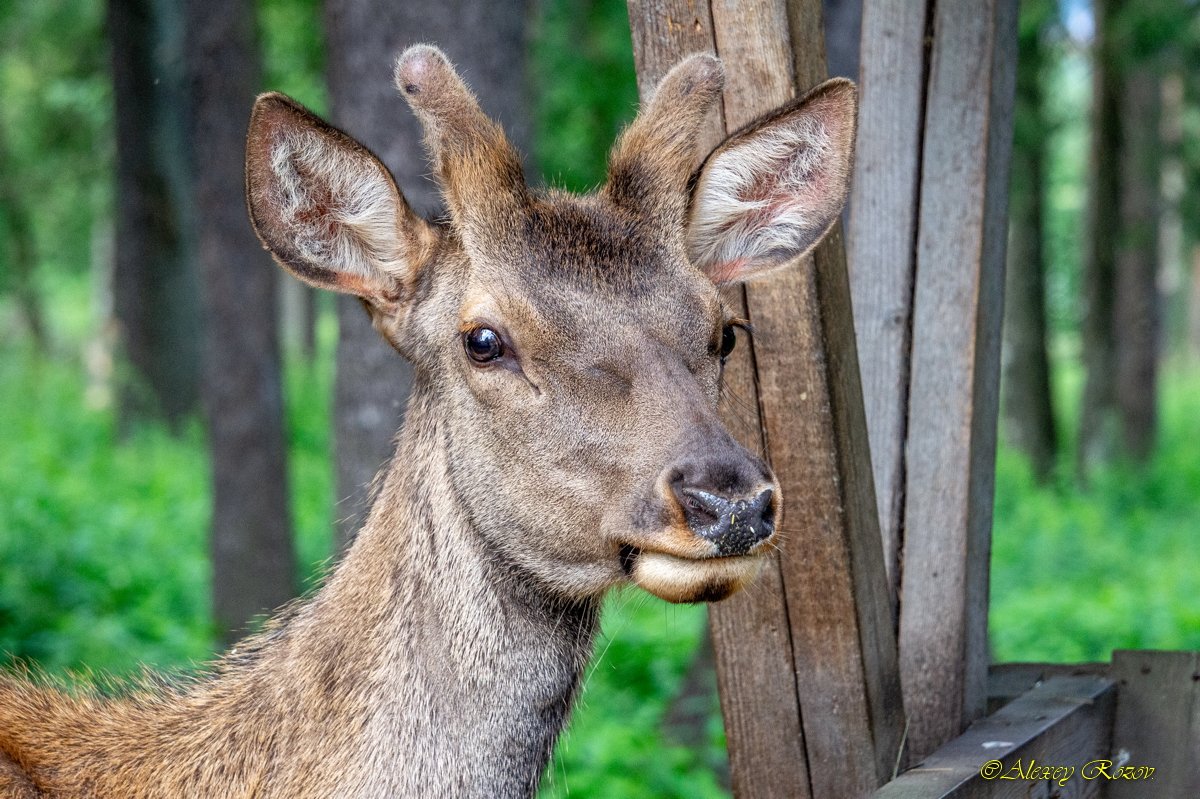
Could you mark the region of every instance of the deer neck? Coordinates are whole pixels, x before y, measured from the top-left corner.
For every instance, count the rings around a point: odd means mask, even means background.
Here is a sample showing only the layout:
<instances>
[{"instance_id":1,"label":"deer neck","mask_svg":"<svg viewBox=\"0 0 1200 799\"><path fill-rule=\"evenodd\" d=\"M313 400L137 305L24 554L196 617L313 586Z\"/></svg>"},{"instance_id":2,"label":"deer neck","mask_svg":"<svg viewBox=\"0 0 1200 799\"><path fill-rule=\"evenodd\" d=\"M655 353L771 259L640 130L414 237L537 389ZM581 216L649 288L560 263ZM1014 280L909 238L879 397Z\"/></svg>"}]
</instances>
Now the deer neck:
<instances>
[{"instance_id":1,"label":"deer neck","mask_svg":"<svg viewBox=\"0 0 1200 799\"><path fill-rule=\"evenodd\" d=\"M598 610L597 602L567 602L546 591L491 554L456 500L449 477L443 428L429 392L416 389L398 449L368 520L346 557L295 632L292 657L317 659L313 667L320 676L314 687L352 705L363 733L350 760L357 761L367 795L533 796L591 654Z\"/></svg>"}]
</instances>

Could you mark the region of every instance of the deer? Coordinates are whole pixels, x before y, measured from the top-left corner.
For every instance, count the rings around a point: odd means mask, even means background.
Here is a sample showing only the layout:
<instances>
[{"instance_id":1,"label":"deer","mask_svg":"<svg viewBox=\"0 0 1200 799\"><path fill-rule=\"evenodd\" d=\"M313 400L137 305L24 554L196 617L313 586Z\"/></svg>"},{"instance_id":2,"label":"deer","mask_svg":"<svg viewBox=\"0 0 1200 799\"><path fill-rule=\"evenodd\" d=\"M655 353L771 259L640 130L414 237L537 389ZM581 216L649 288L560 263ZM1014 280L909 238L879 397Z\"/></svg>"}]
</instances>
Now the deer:
<instances>
[{"instance_id":1,"label":"deer","mask_svg":"<svg viewBox=\"0 0 1200 799\"><path fill-rule=\"evenodd\" d=\"M323 585L193 678L147 681L113 694L69 690L23 675L0 676L0 795L25 799L104 797L530 797L535 794L591 658L602 596L626 583L673 603L719 602L752 582L778 543L783 516L779 484L766 462L735 441L718 414L723 368L745 325L721 291L794 264L827 234L847 199L856 121L856 89L846 79L829 80L729 136L701 161L699 136L723 89L723 66L712 54L691 55L668 72L613 147L605 185L586 195L527 187L520 157L439 49L419 44L404 51L395 63L394 82L424 128L425 146L446 205L446 217L430 221L412 211L384 165L365 147L280 93L261 94L252 111L246 150L246 201L257 236L282 268L307 284L359 297L377 332L414 366L416 377L395 451L363 528Z\"/></svg>"}]
</instances>

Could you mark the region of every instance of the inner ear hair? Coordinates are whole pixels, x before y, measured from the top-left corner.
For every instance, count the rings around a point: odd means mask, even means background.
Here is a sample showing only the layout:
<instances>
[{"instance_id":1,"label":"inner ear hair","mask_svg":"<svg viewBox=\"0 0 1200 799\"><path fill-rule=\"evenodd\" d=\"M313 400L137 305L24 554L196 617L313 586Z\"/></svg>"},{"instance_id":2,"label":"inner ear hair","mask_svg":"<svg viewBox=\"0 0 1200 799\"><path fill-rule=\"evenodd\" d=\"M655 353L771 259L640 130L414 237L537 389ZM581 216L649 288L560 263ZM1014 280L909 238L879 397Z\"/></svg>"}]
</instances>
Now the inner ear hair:
<instances>
[{"instance_id":1,"label":"inner ear hair","mask_svg":"<svg viewBox=\"0 0 1200 799\"><path fill-rule=\"evenodd\" d=\"M402 291L410 272L409 261L423 222L408 208L384 165L364 147L283 94L263 94L254 106L247 143L247 197L251 220L260 239L280 265L308 284L379 301L394 300Z\"/></svg>"},{"instance_id":2,"label":"inner ear hair","mask_svg":"<svg viewBox=\"0 0 1200 799\"><path fill-rule=\"evenodd\" d=\"M706 159L690 181L688 245L693 262L718 283L746 280L795 259L811 250L831 228L845 202L849 187L856 119L856 93L853 83L842 78L825 82L797 100L759 118L729 136Z\"/></svg>"}]
</instances>

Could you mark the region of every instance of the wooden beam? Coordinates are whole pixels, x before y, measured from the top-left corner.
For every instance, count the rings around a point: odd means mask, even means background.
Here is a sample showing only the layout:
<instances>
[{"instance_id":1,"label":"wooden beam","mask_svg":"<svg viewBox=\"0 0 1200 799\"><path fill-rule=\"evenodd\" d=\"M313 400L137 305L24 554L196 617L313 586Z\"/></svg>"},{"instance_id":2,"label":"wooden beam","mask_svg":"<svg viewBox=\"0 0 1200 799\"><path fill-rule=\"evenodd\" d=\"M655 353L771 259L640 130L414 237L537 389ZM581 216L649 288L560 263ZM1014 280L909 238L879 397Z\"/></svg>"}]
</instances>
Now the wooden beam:
<instances>
[{"instance_id":1,"label":"wooden beam","mask_svg":"<svg viewBox=\"0 0 1200 799\"><path fill-rule=\"evenodd\" d=\"M847 249L864 398L884 555L893 614L898 612L899 568L904 489L904 446L907 423L913 276L916 268L916 235L928 49L926 23L928 0L865 0L862 15L860 79L860 112Z\"/></svg>"},{"instance_id":2,"label":"wooden beam","mask_svg":"<svg viewBox=\"0 0 1200 799\"><path fill-rule=\"evenodd\" d=\"M1116 685L1110 680L1094 675L1053 677L988 717L974 724L963 734L926 757L923 762L877 791L873 799L978 799L997 797L1098 797L1105 782L1083 768L1088 763L1107 757L1116 703ZM1051 772L1052 780L1035 770L1037 766L1064 767L1063 771Z\"/></svg>"},{"instance_id":3,"label":"wooden beam","mask_svg":"<svg viewBox=\"0 0 1200 799\"><path fill-rule=\"evenodd\" d=\"M907 429L904 470L903 562L899 624L900 665L911 752L918 757L952 738L986 710L988 575L992 513L1007 205L1016 51L1016 0L981 0L971 3L937 2L925 108L917 231Z\"/></svg>"},{"instance_id":4,"label":"wooden beam","mask_svg":"<svg viewBox=\"0 0 1200 799\"><path fill-rule=\"evenodd\" d=\"M1057 676L1071 676L1094 675L1108 677L1111 665L1101 662L1088 662L1071 664L1055 663L1010 663L992 664L988 671L988 713L990 714L1051 678Z\"/></svg>"},{"instance_id":5,"label":"wooden beam","mask_svg":"<svg viewBox=\"0 0 1200 799\"><path fill-rule=\"evenodd\" d=\"M903 729L895 644L876 515L841 235L834 233L812 258L747 289L741 301L756 330L753 346L739 348L726 376L734 402L723 409L731 429L768 458L782 483L786 506L783 551L755 587L711 608L711 615L735 795L749 797L860 797L886 780L895 764ZM723 105L723 130L731 130L784 102L825 76L818 1L751 0L747 1L630 0L630 14L640 85L644 95L669 66L688 53L706 49L721 56L729 76Z\"/></svg>"},{"instance_id":6,"label":"wooden beam","mask_svg":"<svg viewBox=\"0 0 1200 799\"><path fill-rule=\"evenodd\" d=\"M1108 784L1107 796L1111 799L1133 799L1147 796L1200 797L1200 652L1118 651L1113 655L1112 676L1120 685L1111 752L1112 761L1133 767L1148 766L1156 769L1150 781L1115 780Z\"/></svg>"}]
</instances>

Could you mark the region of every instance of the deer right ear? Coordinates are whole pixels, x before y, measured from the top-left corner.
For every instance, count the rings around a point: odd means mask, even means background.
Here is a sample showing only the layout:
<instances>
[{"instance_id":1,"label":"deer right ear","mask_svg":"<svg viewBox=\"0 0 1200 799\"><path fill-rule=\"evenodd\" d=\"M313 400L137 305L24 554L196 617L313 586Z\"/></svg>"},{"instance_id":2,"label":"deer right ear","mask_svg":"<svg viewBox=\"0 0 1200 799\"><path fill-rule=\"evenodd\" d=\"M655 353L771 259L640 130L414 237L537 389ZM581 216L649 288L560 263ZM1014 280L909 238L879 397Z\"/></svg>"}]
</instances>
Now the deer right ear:
<instances>
[{"instance_id":1,"label":"deer right ear","mask_svg":"<svg viewBox=\"0 0 1200 799\"><path fill-rule=\"evenodd\" d=\"M691 261L719 285L752 279L779 267L810 251L826 234L843 209L849 190L857 112L857 96L854 84L844 79L832 79L818 86L803 97L749 124L716 148L698 172L693 185L687 243Z\"/></svg>"},{"instance_id":2,"label":"deer right ear","mask_svg":"<svg viewBox=\"0 0 1200 799\"><path fill-rule=\"evenodd\" d=\"M283 94L262 94L254 104L247 141L246 166L247 199L251 220L260 239L279 264L305 282L318 287L360 296L379 309L391 308L407 295L415 270L415 256L434 234L431 226L411 211L384 165L363 146L326 123Z\"/></svg>"}]
</instances>

